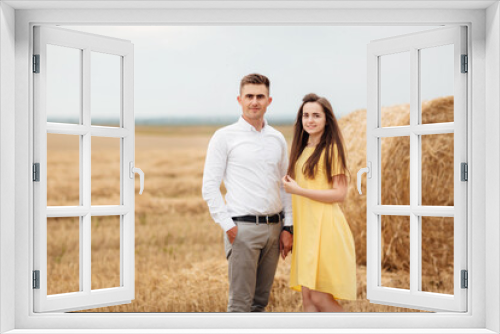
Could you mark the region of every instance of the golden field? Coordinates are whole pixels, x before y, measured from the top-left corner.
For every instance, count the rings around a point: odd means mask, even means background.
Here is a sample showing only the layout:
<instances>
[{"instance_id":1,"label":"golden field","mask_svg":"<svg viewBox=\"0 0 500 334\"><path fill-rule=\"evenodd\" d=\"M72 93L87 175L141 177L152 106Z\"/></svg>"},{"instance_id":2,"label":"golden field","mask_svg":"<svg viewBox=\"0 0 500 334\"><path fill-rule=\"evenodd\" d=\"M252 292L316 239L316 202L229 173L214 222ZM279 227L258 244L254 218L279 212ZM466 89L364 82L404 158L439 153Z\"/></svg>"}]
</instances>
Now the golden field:
<instances>
[{"instance_id":1,"label":"golden field","mask_svg":"<svg viewBox=\"0 0 500 334\"><path fill-rule=\"evenodd\" d=\"M177 127L136 127L136 165L146 173L144 195L138 195L139 182L136 176L136 218L135 237L136 295L131 304L89 310L93 312L225 312L227 299L227 263L224 255L223 232L211 219L206 204L200 196L205 152L210 138L217 127L207 126L191 126ZM366 164L366 110L358 110L339 120L346 142L351 178L349 194L342 207L355 237L358 272L358 300L340 302L346 310L352 312L416 312L407 309L371 304L366 298L366 196L357 194L355 173ZM427 291L453 293L453 218L426 218L422 223L422 290ZM78 291L79 219L49 218L48 223L48 290L50 294ZM422 137L422 205L453 205L453 190L448 187L453 175L453 134ZM78 137L74 136L48 135L48 205L78 205L79 199ZM92 221L92 289L119 286L119 217L96 217ZM382 286L409 288L409 217L382 217ZM389 138L382 141L382 204L409 204L409 138ZM119 140L107 138L92 138L92 204L119 204ZM301 295L288 288L290 261L289 256L285 261L280 260L268 308L268 312L301 312ZM429 123L453 120L453 98L444 98L426 103L423 107L423 121ZM392 125L405 125L408 105L384 108L382 120L390 120ZM276 126L290 141L292 133L292 126ZM363 180L363 193L367 189Z\"/></svg>"}]
</instances>

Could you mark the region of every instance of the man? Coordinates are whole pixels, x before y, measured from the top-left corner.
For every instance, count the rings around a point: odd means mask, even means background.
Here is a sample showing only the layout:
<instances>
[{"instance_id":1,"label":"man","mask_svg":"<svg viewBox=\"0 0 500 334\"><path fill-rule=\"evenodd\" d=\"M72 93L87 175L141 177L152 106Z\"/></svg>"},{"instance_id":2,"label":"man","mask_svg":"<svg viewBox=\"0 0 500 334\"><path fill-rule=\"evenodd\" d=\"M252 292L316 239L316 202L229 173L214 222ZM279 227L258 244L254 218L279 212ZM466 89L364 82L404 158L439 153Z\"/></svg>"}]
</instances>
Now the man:
<instances>
[{"instance_id":1,"label":"man","mask_svg":"<svg viewBox=\"0 0 500 334\"><path fill-rule=\"evenodd\" d=\"M238 122L218 130L211 139L207 152L204 171L202 192L213 219L225 231L225 247L228 264L229 291L228 312L263 312L268 303L270 293L280 254L285 258L292 246L292 213L290 196L284 190L280 179L286 174L288 163L286 142L282 134L267 124L264 116L272 100L269 94L269 81L267 77L257 74L249 74L242 79L240 85L240 94L237 98L242 110L242 114ZM219 188L223 179L227 191L225 204Z\"/></svg>"}]
</instances>

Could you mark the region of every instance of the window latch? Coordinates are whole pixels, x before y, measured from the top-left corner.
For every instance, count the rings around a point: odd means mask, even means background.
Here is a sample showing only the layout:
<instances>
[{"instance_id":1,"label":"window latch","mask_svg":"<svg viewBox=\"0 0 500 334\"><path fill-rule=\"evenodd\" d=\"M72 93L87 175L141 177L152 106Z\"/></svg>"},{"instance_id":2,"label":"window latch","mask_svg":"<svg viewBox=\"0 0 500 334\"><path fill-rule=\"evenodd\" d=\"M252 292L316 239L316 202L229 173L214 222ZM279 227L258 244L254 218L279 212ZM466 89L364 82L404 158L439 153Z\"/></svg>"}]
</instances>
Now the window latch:
<instances>
[{"instance_id":1,"label":"window latch","mask_svg":"<svg viewBox=\"0 0 500 334\"><path fill-rule=\"evenodd\" d=\"M371 179L372 174L371 170L371 163L369 160L367 163L367 167L360 169L357 173L357 188L360 195L362 194L361 187L361 178L363 173L367 173L367 178L370 179Z\"/></svg>"},{"instance_id":2,"label":"window latch","mask_svg":"<svg viewBox=\"0 0 500 334\"><path fill-rule=\"evenodd\" d=\"M139 194L141 195L143 191L144 187L144 173L140 168L136 168L134 167L134 163L132 160L129 164L129 177L132 179L134 179L135 175L133 174L138 173L140 176L140 190Z\"/></svg>"}]
</instances>

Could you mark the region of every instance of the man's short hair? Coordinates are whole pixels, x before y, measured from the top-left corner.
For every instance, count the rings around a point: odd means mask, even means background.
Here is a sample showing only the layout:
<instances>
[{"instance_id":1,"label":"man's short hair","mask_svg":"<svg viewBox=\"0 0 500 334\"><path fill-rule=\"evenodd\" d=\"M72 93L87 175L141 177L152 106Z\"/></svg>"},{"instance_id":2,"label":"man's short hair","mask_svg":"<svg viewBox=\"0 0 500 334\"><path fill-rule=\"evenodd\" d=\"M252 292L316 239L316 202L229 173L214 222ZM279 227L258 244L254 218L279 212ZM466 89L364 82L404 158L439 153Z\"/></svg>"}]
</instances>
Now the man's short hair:
<instances>
[{"instance_id":1,"label":"man's short hair","mask_svg":"<svg viewBox=\"0 0 500 334\"><path fill-rule=\"evenodd\" d=\"M240 95L244 85L249 84L257 84L257 85L261 84L265 85L269 92L270 88L270 83L269 79L265 76L260 74L254 73L252 74L246 75L246 76L242 78L240 85Z\"/></svg>"}]
</instances>

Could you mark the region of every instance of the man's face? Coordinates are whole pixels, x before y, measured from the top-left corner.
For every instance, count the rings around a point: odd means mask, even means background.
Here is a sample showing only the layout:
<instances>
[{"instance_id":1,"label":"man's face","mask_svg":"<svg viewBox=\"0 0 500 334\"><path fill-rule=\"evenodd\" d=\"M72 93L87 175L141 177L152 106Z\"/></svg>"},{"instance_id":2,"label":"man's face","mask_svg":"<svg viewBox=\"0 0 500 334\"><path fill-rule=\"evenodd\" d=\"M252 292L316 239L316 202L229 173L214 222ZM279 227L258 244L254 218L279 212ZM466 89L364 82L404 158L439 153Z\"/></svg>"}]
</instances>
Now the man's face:
<instances>
[{"instance_id":1,"label":"man's face","mask_svg":"<svg viewBox=\"0 0 500 334\"><path fill-rule=\"evenodd\" d=\"M243 117L248 121L257 120L262 119L268 107L272 100L269 96L269 92L267 88L264 84L247 84L242 87L240 95L237 99L242 108L243 113Z\"/></svg>"}]
</instances>

